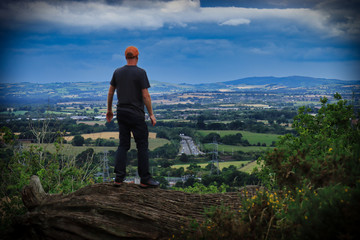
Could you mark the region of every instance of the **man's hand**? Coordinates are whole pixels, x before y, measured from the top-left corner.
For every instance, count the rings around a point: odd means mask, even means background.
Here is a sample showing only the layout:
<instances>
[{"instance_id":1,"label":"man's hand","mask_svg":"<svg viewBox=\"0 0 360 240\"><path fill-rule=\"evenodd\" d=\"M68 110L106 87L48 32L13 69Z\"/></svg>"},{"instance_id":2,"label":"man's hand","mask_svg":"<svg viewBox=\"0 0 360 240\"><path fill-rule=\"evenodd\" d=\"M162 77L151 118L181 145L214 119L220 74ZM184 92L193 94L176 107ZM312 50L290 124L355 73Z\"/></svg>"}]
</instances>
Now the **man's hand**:
<instances>
[{"instance_id":1,"label":"man's hand","mask_svg":"<svg viewBox=\"0 0 360 240\"><path fill-rule=\"evenodd\" d=\"M111 121L113 117L113 112L112 111L108 111L106 115L107 122L111 122Z\"/></svg>"},{"instance_id":2,"label":"man's hand","mask_svg":"<svg viewBox=\"0 0 360 240\"><path fill-rule=\"evenodd\" d=\"M154 115L150 115L150 119L153 127L154 125L155 127L156 121L156 119Z\"/></svg>"},{"instance_id":3,"label":"man's hand","mask_svg":"<svg viewBox=\"0 0 360 240\"><path fill-rule=\"evenodd\" d=\"M113 96L115 91L115 87L111 85L110 85L108 94L107 103L107 112L106 116L107 122L111 122L111 121L113 117L112 106Z\"/></svg>"}]
</instances>

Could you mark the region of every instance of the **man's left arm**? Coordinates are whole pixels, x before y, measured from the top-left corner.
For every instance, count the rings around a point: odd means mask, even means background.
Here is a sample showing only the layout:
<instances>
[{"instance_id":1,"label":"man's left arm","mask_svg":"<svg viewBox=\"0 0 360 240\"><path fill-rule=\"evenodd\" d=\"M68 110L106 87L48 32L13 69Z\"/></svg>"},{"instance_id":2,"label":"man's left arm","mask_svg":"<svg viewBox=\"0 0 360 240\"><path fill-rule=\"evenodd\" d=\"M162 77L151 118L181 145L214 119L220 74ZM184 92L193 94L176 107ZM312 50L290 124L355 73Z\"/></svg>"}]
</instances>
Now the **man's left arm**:
<instances>
[{"instance_id":1,"label":"man's left arm","mask_svg":"<svg viewBox=\"0 0 360 240\"><path fill-rule=\"evenodd\" d=\"M107 104L107 111L106 118L109 123L111 121L113 117L112 106L113 98L115 90L115 87L111 85L110 85L108 93Z\"/></svg>"}]
</instances>

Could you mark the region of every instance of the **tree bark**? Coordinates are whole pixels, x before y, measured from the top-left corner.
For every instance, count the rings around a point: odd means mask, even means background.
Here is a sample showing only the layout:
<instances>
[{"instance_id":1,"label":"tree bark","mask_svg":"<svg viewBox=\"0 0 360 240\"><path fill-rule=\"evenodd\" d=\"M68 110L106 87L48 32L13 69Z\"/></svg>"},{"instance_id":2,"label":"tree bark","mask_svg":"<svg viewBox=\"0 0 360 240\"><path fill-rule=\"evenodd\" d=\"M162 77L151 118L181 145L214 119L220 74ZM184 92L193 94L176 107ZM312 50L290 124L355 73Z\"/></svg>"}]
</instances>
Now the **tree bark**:
<instances>
[{"instance_id":1,"label":"tree bark","mask_svg":"<svg viewBox=\"0 0 360 240\"><path fill-rule=\"evenodd\" d=\"M191 194L178 191L148 188L144 189L135 184L128 184L116 185L112 183L103 183L90 185L66 195L45 193L37 176L32 176L30 184L23 189L22 194L23 201L28 210L26 214L18 218L15 225L16 229L21 229L17 237L23 239L102 239L167 239L180 230L181 226L185 227L191 220L203 221L205 217L204 210L212 206L224 205L238 210L245 195L245 191L220 194ZM257 186L248 186L245 190L249 192L247 197L252 196L258 188Z\"/></svg>"}]
</instances>

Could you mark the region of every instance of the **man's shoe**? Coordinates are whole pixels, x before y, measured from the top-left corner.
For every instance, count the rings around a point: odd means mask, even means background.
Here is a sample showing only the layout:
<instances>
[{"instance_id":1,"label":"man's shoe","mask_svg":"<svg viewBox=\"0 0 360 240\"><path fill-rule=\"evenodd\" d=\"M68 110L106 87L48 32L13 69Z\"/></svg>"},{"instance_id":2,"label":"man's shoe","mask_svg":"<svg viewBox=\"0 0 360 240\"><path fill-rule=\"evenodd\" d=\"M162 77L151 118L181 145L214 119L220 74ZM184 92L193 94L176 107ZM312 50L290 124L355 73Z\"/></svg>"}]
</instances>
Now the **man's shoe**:
<instances>
[{"instance_id":1,"label":"man's shoe","mask_svg":"<svg viewBox=\"0 0 360 240\"><path fill-rule=\"evenodd\" d=\"M151 178L146 181L141 181L140 183L140 187L145 188L154 188L159 187L160 183L152 178Z\"/></svg>"},{"instance_id":2,"label":"man's shoe","mask_svg":"<svg viewBox=\"0 0 360 240\"><path fill-rule=\"evenodd\" d=\"M123 183L123 179L116 177L114 181L114 184L118 184L119 185Z\"/></svg>"}]
</instances>

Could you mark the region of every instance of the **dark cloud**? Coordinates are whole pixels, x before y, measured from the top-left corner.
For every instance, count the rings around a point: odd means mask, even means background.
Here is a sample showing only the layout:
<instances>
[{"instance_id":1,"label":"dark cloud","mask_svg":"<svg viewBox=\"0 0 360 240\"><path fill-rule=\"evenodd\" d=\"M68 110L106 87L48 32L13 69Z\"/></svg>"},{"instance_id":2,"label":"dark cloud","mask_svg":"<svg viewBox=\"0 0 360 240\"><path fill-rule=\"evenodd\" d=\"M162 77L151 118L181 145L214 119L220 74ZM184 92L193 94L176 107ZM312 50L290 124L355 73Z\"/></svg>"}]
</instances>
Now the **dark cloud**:
<instances>
[{"instance_id":1,"label":"dark cloud","mask_svg":"<svg viewBox=\"0 0 360 240\"><path fill-rule=\"evenodd\" d=\"M348 36L354 40L360 41L359 36L360 38L360 16L359 12L360 8L360 1L356 0L326 0L324 1L319 1L315 8L327 14L329 19L329 23L335 27L344 34L348 35Z\"/></svg>"},{"instance_id":2,"label":"dark cloud","mask_svg":"<svg viewBox=\"0 0 360 240\"><path fill-rule=\"evenodd\" d=\"M221 6L226 7L235 6L233 7L256 8L278 8L282 9L289 8L306 8L320 11L327 16L330 25L331 25L339 31L339 34L343 34L347 35L355 40L356 38L360 39L360 16L359 12L360 8L360 0L236 0L214 1L203 0L200 5L203 7L217 7Z\"/></svg>"},{"instance_id":3,"label":"dark cloud","mask_svg":"<svg viewBox=\"0 0 360 240\"><path fill-rule=\"evenodd\" d=\"M204 7L219 7L217 6L229 7L233 6L234 7L257 8L310 8L314 7L319 1L315 0L232 0L212 1L205 0L201 1L201 6Z\"/></svg>"}]
</instances>

